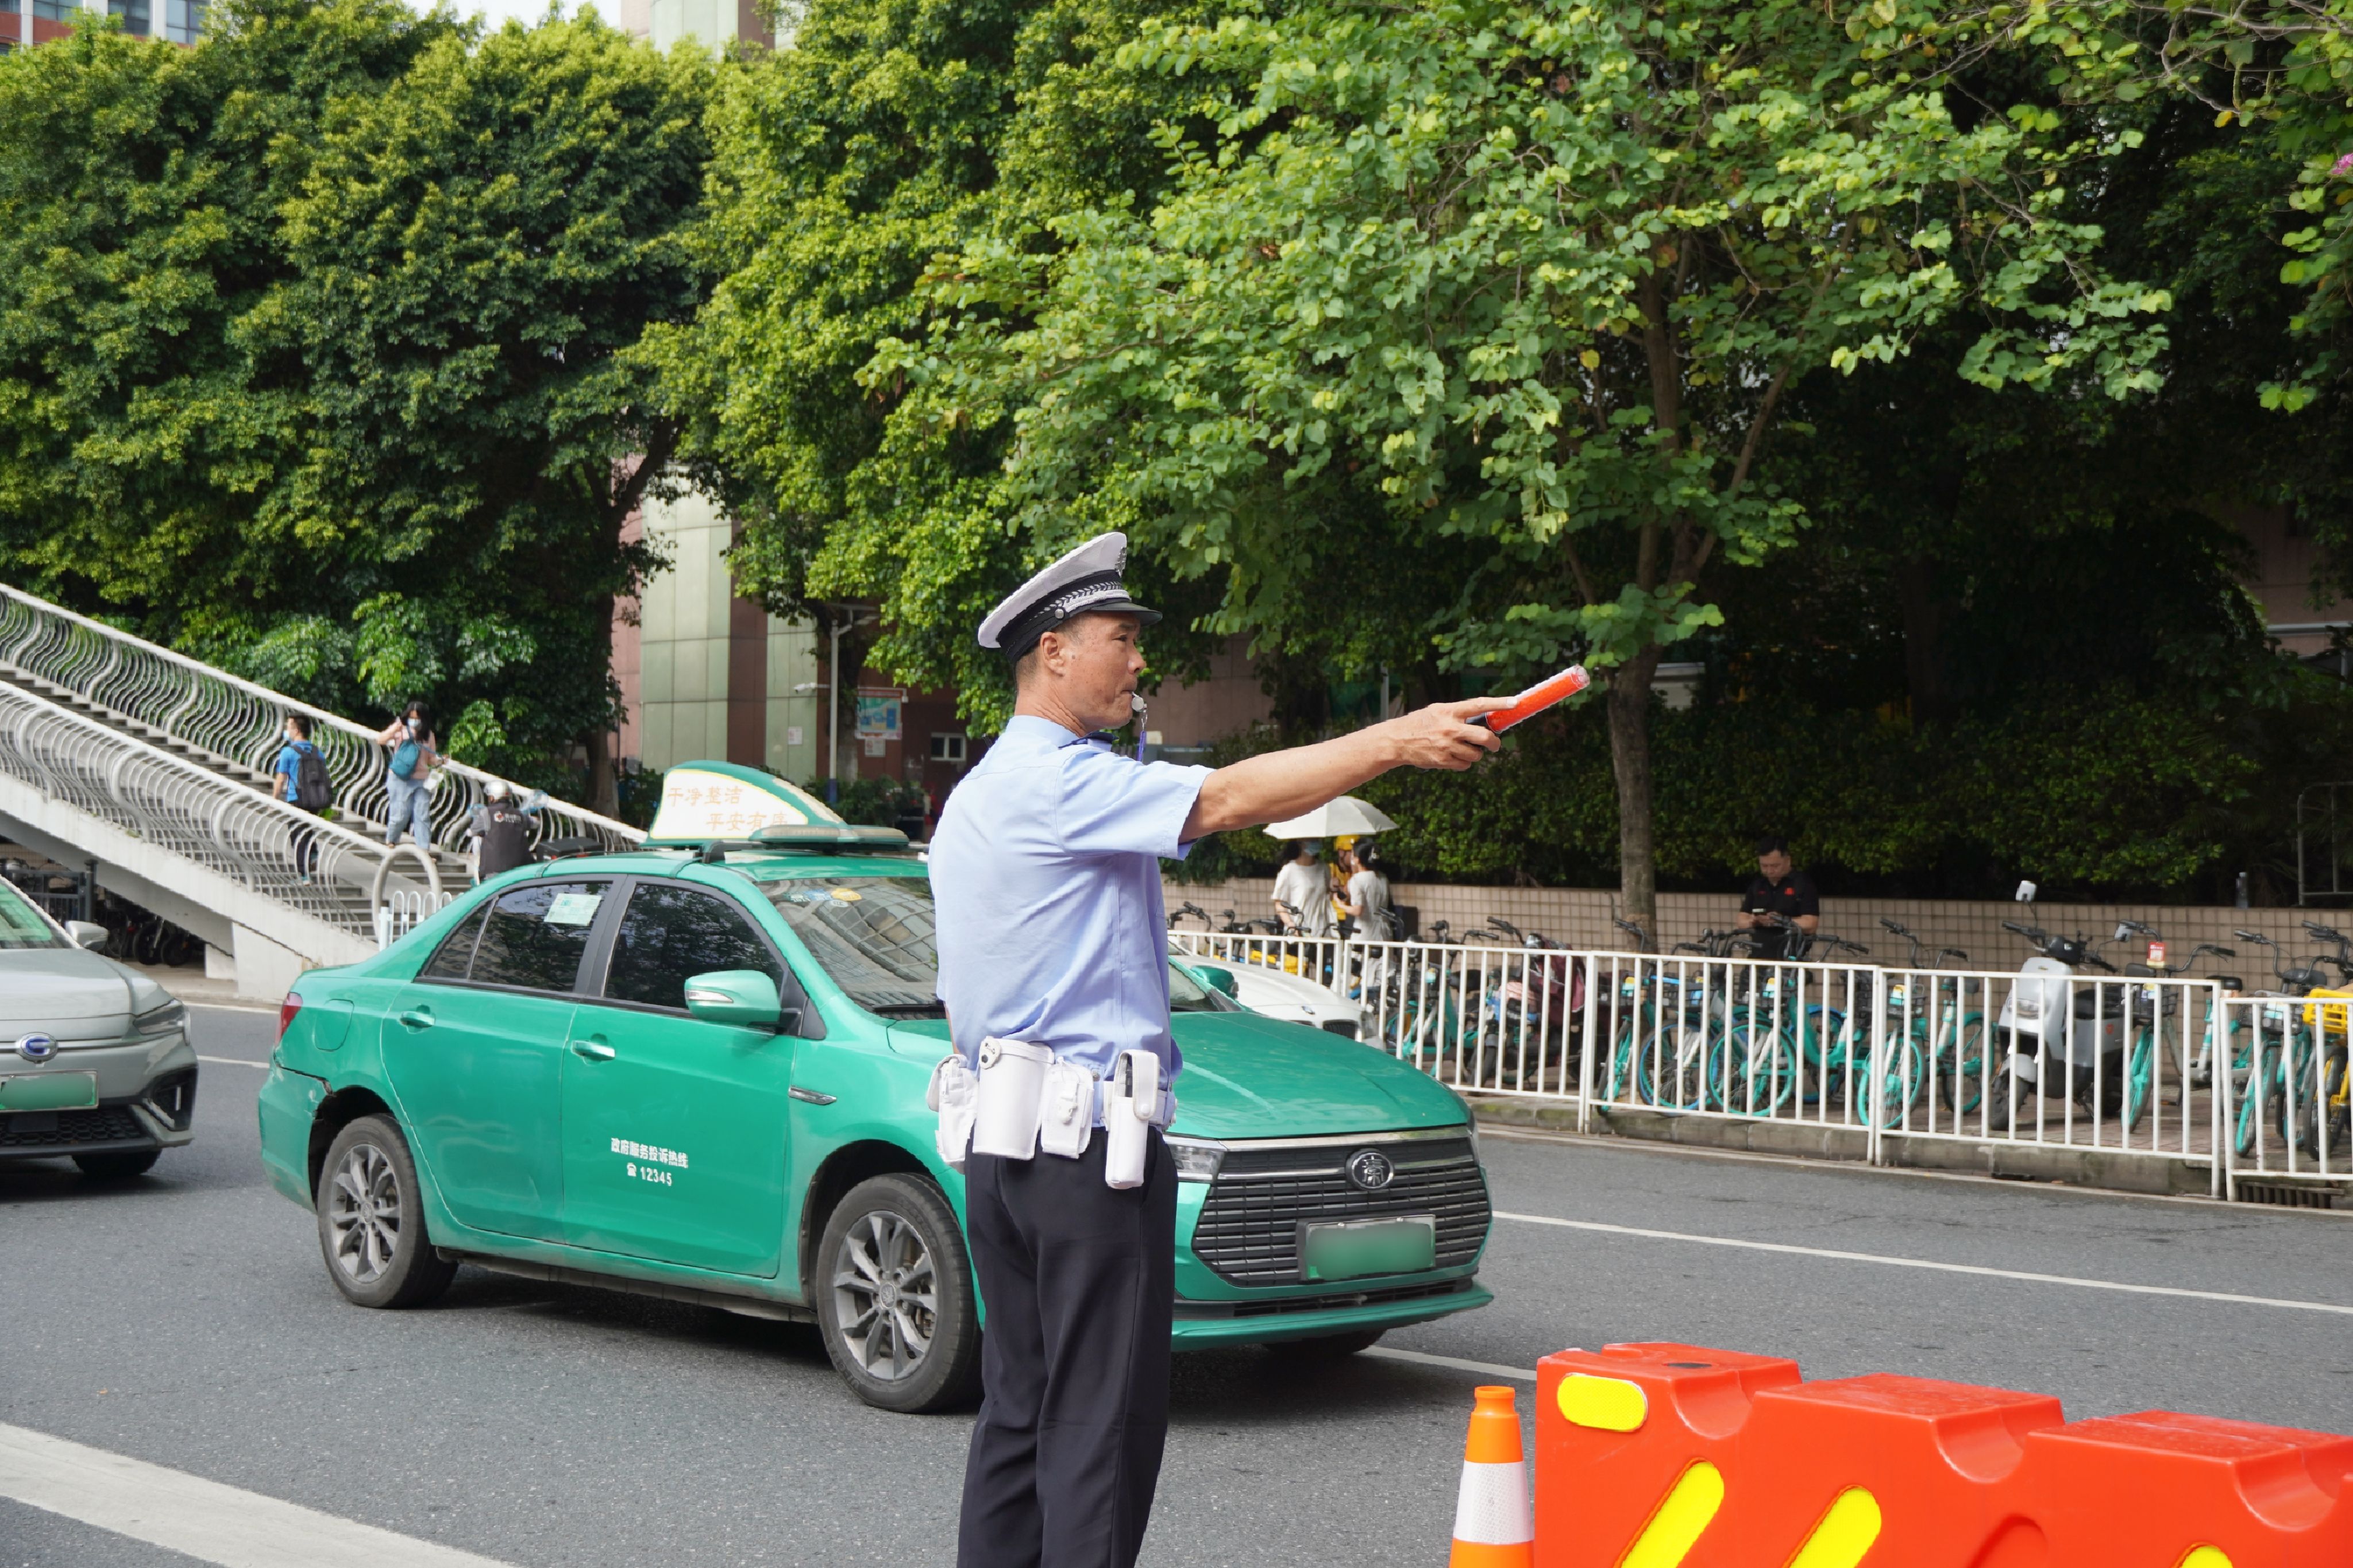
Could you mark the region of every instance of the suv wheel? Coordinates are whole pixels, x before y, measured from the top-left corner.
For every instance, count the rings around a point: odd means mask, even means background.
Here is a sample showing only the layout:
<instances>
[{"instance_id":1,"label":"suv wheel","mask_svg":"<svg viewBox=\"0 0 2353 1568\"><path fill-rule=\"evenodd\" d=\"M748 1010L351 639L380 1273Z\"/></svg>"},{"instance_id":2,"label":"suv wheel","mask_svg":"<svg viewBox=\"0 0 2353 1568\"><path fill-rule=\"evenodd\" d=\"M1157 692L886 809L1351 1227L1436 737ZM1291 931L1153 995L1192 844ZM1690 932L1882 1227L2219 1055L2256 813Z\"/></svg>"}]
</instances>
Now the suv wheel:
<instances>
[{"instance_id":1,"label":"suv wheel","mask_svg":"<svg viewBox=\"0 0 2353 1568\"><path fill-rule=\"evenodd\" d=\"M122 1152L78 1154L71 1157L85 1177L97 1182L113 1182L132 1179L144 1173L156 1163L160 1156L160 1149Z\"/></svg>"},{"instance_id":2,"label":"suv wheel","mask_svg":"<svg viewBox=\"0 0 2353 1568\"><path fill-rule=\"evenodd\" d=\"M978 1388L980 1334L967 1252L953 1212L936 1187L921 1177L892 1174L870 1179L849 1191L829 1217L817 1255L813 1293L826 1348L838 1372L863 1401L879 1407L903 1413L930 1412L968 1405Z\"/></svg>"},{"instance_id":3,"label":"suv wheel","mask_svg":"<svg viewBox=\"0 0 2353 1568\"><path fill-rule=\"evenodd\" d=\"M353 1303L373 1308L405 1308L427 1302L445 1291L458 1266L438 1256L425 1229L416 1169L404 1138L390 1119L369 1115L353 1121L334 1139L322 1169L315 1201L320 1242L330 1277L341 1293Z\"/></svg>"}]
</instances>

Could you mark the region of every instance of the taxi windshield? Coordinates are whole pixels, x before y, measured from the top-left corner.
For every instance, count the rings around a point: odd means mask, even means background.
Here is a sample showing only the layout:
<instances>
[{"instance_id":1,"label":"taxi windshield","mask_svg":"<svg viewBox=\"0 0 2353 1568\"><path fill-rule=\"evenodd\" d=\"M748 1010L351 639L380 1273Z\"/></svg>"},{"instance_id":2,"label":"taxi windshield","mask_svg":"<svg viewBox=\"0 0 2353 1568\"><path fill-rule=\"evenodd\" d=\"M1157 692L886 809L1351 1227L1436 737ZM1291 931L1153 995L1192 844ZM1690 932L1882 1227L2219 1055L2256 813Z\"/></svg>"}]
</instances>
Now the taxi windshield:
<instances>
[{"instance_id":1,"label":"taxi windshield","mask_svg":"<svg viewBox=\"0 0 2353 1568\"><path fill-rule=\"evenodd\" d=\"M944 1016L935 994L937 974L934 901L926 878L896 877L799 878L762 883L765 894L827 973L857 1005L880 1016L903 1018Z\"/></svg>"},{"instance_id":2,"label":"taxi windshield","mask_svg":"<svg viewBox=\"0 0 2353 1568\"><path fill-rule=\"evenodd\" d=\"M0 879L0 950L25 949L60 949L69 946L13 884Z\"/></svg>"}]
</instances>

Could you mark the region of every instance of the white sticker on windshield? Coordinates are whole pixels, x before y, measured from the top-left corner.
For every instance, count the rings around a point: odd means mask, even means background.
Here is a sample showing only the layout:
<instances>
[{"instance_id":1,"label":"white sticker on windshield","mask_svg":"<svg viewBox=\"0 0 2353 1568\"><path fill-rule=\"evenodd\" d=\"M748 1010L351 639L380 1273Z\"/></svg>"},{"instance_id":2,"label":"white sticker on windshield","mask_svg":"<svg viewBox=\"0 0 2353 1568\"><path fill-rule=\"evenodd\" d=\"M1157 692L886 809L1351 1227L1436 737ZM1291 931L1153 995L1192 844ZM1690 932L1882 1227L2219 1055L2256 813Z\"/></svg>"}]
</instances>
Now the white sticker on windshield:
<instances>
[{"instance_id":1,"label":"white sticker on windshield","mask_svg":"<svg viewBox=\"0 0 2353 1568\"><path fill-rule=\"evenodd\" d=\"M557 895L552 901L543 918L543 924L561 926L586 926L592 922L601 903L602 894L591 892L565 892Z\"/></svg>"}]
</instances>

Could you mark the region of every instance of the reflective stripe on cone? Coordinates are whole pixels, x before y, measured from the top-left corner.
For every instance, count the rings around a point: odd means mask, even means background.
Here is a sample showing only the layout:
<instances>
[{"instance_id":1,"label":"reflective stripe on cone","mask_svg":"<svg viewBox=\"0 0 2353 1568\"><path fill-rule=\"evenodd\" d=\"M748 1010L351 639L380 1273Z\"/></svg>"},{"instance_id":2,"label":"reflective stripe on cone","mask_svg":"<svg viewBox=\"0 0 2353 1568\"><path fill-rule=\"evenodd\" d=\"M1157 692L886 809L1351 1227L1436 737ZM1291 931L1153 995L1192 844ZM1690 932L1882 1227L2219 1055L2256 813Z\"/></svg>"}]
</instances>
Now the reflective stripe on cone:
<instances>
[{"instance_id":1,"label":"reflective stripe on cone","mask_svg":"<svg viewBox=\"0 0 2353 1568\"><path fill-rule=\"evenodd\" d=\"M1514 1388L1506 1386L1478 1387L1469 1428L1449 1568L1532 1568L1534 1550L1533 1513Z\"/></svg>"}]
</instances>

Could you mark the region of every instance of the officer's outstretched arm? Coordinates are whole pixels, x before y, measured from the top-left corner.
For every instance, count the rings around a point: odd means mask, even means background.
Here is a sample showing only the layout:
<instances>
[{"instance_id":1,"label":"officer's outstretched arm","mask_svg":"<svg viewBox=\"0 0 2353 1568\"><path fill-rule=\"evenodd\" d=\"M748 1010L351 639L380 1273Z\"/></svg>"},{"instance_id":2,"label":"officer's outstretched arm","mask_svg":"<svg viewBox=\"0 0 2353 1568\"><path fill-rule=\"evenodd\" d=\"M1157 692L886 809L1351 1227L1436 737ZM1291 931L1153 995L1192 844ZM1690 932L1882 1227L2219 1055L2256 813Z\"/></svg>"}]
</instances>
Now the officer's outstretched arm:
<instances>
[{"instance_id":1,"label":"officer's outstretched arm","mask_svg":"<svg viewBox=\"0 0 2353 1568\"><path fill-rule=\"evenodd\" d=\"M1187 843L1208 834L1268 823L1312 810L1370 779L1400 766L1465 770L1499 747L1500 737L1465 721L1511 705L1510 697L1437 704L1323 742L1254 756L1213 772L1204 783L1181 835Z\"/></svg>"}]
</instances>

